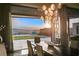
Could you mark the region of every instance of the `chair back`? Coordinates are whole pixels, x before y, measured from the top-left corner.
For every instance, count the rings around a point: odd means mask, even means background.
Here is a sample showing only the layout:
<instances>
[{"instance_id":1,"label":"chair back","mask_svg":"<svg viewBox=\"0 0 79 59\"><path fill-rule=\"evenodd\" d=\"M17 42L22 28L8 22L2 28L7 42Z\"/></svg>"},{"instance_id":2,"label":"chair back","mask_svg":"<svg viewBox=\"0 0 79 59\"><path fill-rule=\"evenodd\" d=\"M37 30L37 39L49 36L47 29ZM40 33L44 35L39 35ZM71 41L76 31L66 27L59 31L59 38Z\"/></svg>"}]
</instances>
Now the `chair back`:
<instances>
[{"instance_id":1,"label":"chair back","mask_svg":"<svg viewBox=\"0 0 79 59\"><path fill-rule=\"evenodd\" d=\"M38 45L36 45L36 52L38 56L43 56L43 51L42 46Z\"/></svg>"},{"instance_id":2,"label":"chair back","mask_svg":"<svg viewBox=\"0 0 79 59\"><path fill-rule=\"evenodd\" d=\"M35 43L40 43L40 37L35 37L34 39Z\"/></svg>"},{"instance_id":3,"label":"chair back","mask_svg":"<svg viewBox=\"0 0 79 59\"><path fill-rule=\"evenodd\" d=\"M34 53L33 50L32 46L30 41L27 40L28 50L28 54L29 56L33 56Z\"/></svg>"}]
</instances>

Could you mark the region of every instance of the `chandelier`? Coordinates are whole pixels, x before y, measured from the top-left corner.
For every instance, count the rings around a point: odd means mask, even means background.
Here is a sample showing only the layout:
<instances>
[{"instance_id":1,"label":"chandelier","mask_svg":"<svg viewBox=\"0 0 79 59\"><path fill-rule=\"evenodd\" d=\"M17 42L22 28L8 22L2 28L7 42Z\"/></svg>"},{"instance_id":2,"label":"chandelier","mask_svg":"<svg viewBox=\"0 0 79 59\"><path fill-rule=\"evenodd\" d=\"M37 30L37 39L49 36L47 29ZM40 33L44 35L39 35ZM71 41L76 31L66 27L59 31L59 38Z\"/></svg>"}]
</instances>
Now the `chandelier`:
<instances>
[{"instance_id":1,"label":"chandelier","mask_svg":"<svg viewBox=\"0 0 79 59\"><path fill-rule=\"evenodd\" d=\"M61 9L61 3L54 3L52 4L48 5L50 6L44 5L42 7L42 13L41 18L44 22L45 24L49 24L50 25L51 35L51 39L55 44L57 36L59 39L60 35L60 27L59 22L60 24L59 19L58 10Z\"/></svg>"},{"instance_id":2,"label":"chandelier","mask_svg":"<svg viewBox=\"0 0 79 59\"><path fill-rule=\"evenodd\" d=\"M61 9L61 3L54 3L49 6L48 7L45 5L42 6L42 14L41 18L44 22L49 24L50 26L52 22L53 19L54 21L57 17L58 13L58 9Z\"/></svg>"}]
</instances>

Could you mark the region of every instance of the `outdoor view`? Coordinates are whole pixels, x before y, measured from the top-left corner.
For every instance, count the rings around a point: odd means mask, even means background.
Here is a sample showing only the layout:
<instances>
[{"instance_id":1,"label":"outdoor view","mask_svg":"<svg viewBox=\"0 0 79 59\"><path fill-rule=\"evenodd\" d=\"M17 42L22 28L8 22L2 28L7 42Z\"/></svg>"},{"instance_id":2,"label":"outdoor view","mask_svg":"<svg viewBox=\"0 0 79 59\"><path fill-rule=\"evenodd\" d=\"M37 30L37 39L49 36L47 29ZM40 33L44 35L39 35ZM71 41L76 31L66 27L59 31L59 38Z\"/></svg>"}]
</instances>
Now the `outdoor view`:
<instances>
[{"instance_id":1,"label":"outdoor view","mask_svg":"<svg viewBox=\"0 0 79 59\"><path fill-rule=\"evenodd\" d=\"M79 33L77 32L79 32L78 28L79 24L79 18L76 18L68 20L71 22L69 22L70 28L70 37L73 37L79 35Z\"/></svg>"},{"instance_id":2,"label":"outdoor view","mask_svg":"<svg viewBox=\"0 0 79 59\"><path fill-rule=\"evenodd\" d=\"M2 4L1 2L0 7L0 56L79 56L79 3L75 4L77 3L54 3L50 2L52 3L6 3Z\"/></svg>"},{"instance_id":3,"label":"outdoor view","mask_svg":"<svg viewBox=\"0 0 79 59\"><path fill-rule=\"evenodd\" d=\"M47 41L45 40L50 41L51 40L50 35L50 30L49 25L44 23L45 22L40 19L34 18L20 17L12 17L12 33L13 41L13 45L14 51L19 50L26 49L27 47L27 40L30 40L33 44L34 42L34 37L36 36L40 36L41 41L45 41L43 40ZM49 28L46 28L47 27ZM26 53L26 52L25 51L25 53Z\"/></svg>"}]
</instances>

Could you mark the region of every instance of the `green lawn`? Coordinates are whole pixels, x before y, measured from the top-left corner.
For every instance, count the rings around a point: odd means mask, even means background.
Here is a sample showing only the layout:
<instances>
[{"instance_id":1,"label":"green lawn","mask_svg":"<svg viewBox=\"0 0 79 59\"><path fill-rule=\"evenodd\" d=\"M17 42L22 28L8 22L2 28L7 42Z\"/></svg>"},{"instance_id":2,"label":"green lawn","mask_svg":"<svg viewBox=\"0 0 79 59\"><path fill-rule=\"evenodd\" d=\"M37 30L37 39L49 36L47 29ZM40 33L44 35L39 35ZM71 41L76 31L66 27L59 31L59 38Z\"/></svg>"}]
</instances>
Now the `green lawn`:
<instances>
[{"instance_id":1,"label":"green lawn","mask_svg":"<svg viewBox=\"0 0 79 59\"><path fill-rule=\"evenodd\" d=\"M33 37L31 36L12 36L13 38L13 40L17 40L26 39L33 39Z\"/></svg>"}]
</instances>

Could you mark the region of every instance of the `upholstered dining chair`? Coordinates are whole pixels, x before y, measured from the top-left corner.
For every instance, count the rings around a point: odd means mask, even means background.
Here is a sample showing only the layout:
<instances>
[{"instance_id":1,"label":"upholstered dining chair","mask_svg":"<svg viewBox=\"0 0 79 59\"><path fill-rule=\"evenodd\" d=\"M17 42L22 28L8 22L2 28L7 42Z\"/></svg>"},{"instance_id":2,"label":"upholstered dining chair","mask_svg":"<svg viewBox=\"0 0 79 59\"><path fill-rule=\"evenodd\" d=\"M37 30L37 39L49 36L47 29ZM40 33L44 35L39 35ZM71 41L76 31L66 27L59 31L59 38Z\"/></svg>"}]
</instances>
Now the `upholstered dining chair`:
<instances>
[{"instance_id":1,"label":"upholstered dining chair","mask_svg":"<svg viewBox=\"0 0 79 59\"><path fill-rule=\"evenodd\" d=\"M42 46L41 46L37 44L36 47L36 52L37 56L54 56L50 54L43 50Z\"/></svg>"},{"instance_id":2,"label":"upholstered dining chair","mask_svg":"<svg viewBox=\"0 0 79 59\"><path fill-rule=\"evenodd\" d=\"M35 37L34 40L35 43L40 43L40 37Z\"/></svg>"},{"instance_id":3,"label":"upholstered dining chair","mask_svg":"<svg viewBox=\"0 0 79 59\"><path fill-rule=\"evenodd\" d=\"M38 56L43 56L44 55L43 52L42 46L38 45L36 45L36 52Z\"/></svg>"},{"instance_id":4,"label":"upholstered dining chair","mask_svg":"<svg viewBox=\"0 0 79 59\"><path fill-rule=\"evenodd\" d=\"M27 40L28 50L28 56L35 56L36 55L33 50L33 48L31 42Z\"/></svg>"}]
</instances>

